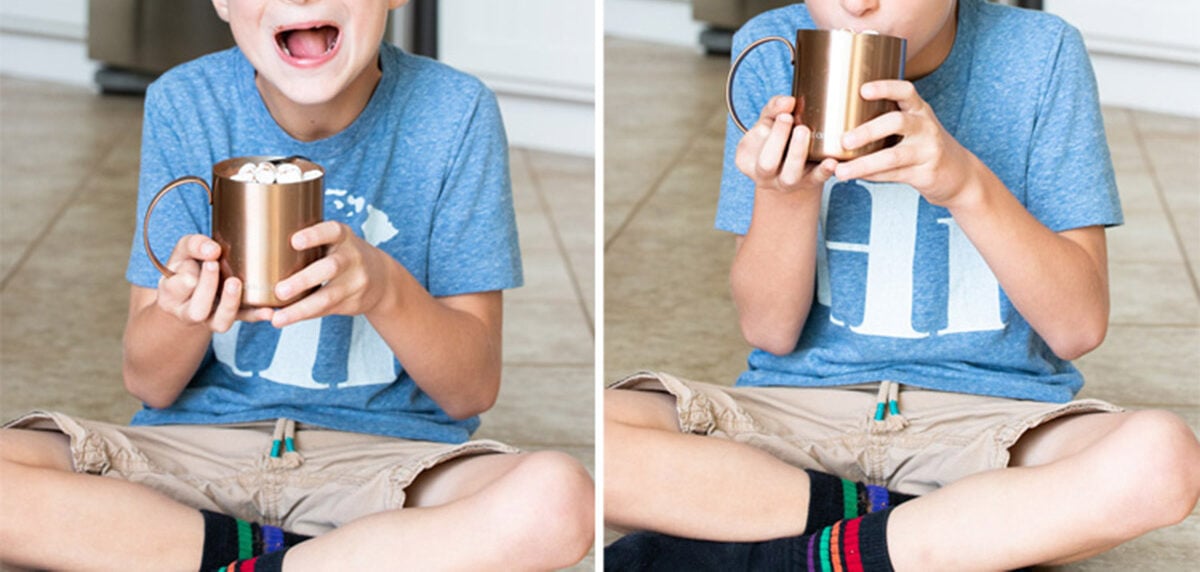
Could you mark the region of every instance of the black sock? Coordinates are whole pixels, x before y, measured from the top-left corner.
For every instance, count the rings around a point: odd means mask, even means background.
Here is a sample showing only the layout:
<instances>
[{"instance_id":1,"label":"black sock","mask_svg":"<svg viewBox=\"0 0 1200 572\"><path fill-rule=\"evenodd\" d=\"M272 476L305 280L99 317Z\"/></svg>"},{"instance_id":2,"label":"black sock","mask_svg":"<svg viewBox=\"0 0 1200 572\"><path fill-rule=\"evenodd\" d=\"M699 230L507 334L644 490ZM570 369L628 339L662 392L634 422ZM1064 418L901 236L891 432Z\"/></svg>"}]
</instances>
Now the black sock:
<instances>
[{"instance_id":1,"label":"black sock","mask_svg":"<svg viewBox=\"0 0 1200 572\"><path fill-rule=\"evenodd\" d=\"M291 547L287 547L280 550L245 560L238 560L227 564L219 568L213 569L217 572L282 572L282 563L286 553Z\"/></svg>"},{"instance_id":2,"label":"black sock","mask_svg":"<svg viewBox=\"0 0 1200 572\"><path fill-rule=\"evenodd\" d=\"M690 572L738 570L794 570L812 572L840 569L846 572L893 572L887 545L886 527L892 508L860 517L836 522L811 534L750 543L702 541L676 537L650 532L639 532L622 538L605 549L605 569L611 571L663 571L686 570Z\"/></svg>"},{"instance_id":3,"label":"black sock","mask_svg":"<svg viewBox=\"0 0 1200 572\"><path fill-rule=\"evenodd\" d=\"M804 533L811 533L840 520L850 519L896 506L913 498L915 496L890 491L882 487L855 482L832 475L812 470L806 470L810 480L809 510Z\"/></svg>"},{"instance_id":4,"label":"black sock","mask_svg":"<svg viewBox=\"0 0 1200 572\"><path fill-rule=\"evenodd\" d=\"M246 522L230 516L201 509L204 520L204 544L200 571L216 570L236 560L247 560L257 556L281 550L294 545L311 537L286 532L276 527Z\"/></svg>"}]
</instances>

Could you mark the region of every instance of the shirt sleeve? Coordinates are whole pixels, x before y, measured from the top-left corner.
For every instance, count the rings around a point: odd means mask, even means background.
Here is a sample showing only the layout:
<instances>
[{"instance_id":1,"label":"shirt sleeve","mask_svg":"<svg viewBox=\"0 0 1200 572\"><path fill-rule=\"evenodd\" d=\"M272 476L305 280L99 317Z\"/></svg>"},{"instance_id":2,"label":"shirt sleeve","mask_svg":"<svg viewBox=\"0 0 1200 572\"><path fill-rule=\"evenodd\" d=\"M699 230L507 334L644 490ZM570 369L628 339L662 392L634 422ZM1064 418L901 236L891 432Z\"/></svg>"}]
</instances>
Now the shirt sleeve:
<instances>
[{"instance_id":1,"label":"shirt sleeve","mask_svg":"<svg viewBox=\"0 0 1200 572\"><path fill-rule=\"evenodd\" d=\"M133 285L149 288L156 288L161 275L147 255L143 243L143 224L148 206L158 191L177 178L187 174L195 175L207 180L208 172L184 173L183 165L188 163L181 134L170 118L175 116L175 111L160 85L152 85L147 93L144 109L136 221L135 231L125 278ZM210 215L208 196L199 185L189 184L180 187L164 196L156 206L150 226L151 245L156 255L165 265L179 239L188 234L210 234Z\"/></svg>"},{"instance_id":2,"label":"shirt sleeve","mask_svg":"<svg viewBox=\"0 0 1200 572\"><path fill-rule=\"evenodd\" d=\"M732 104L742 122L748 128L752 128L757 121L763 107L776 95L790 95L792 65L788 48L778 42L770 42L757 47L745 57L734 79ZM753 181L739 170L735 164L736 149L743 135L731 118L727 119L722 178L714 228L740 235L747 234L751 220L755 191ZM734 37L732 54L735 58L751 43L761 37L743 28Z\"/></svg>"},{"instance_id":3,"label":"shirt sleeve","mask_svg":"<svg viewBox=\"0 0 1200 572\"><path fill-rule=\"evenodd\" d=\"M495 96L481 85L473 106L464 117L461 142L449 169L434 215L429 257L429 290L435 297L506 289L522 285L523 278L509 172L507 140Z\"/></svg>"},{"instance_id":4,"label":"shirt sleeve","mask_svg":"<svg viewBox=\"0 0 1200 572\"><path fill-rule=\"evenodd\" d=\"M1056 232L1093 225L1115 226L1123 222L1113 168L1101 114L1095 77L1082 37L1075 28L1064 24L1057 53L1049 69L1047 88L1041 100L1032 138L1027 179L1027 208L1037 219Z\"/></svg>"}]
</instances>

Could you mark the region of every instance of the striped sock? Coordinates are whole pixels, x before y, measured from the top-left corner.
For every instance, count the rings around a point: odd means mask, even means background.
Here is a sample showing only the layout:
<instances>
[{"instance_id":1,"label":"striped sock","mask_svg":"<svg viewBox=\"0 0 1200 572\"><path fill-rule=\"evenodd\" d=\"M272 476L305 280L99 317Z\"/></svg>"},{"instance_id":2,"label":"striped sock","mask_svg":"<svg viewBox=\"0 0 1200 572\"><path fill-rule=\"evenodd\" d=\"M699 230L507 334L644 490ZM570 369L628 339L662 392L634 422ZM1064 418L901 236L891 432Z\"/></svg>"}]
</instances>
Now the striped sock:
<instances>
[{"instance_id":1,"label":"striped sock","mask_svg":"<svg viewBox=\"0 0 1200 572\"><path fill-rule=\"evenodd\" d=\"M294 545L311 537L285 532L277 527L247 522L230 516L201 509L205 527L204 544L200 570L205 571L215 570L232 561L239 560L248 560L261 555L277 552Z\"/></svg>"},{"instance_id":2,"label":"striped sock","mask_svg":"<svg viewBox=\"0 0 1200 572\"><path fill-rule=\"evenodd\" d=\"M282 572L282 564L285 554L291 547L273 552L245 560L236 560L226 565L216 569L216 572ZM203 572L208 569L202 569Z\"/></svg>"},{"instance_id":3,"label":"striped sock","mask_svg":"<svg viewBox=\"0 0 1200 572\"><path fill-rule=\"evenodd\" d=\"M886 509L857 518L839 521L812 534L795 538L803 544L804 559L800 569L810 572L893 572L888 551L886 533L887 521L892 509Z\"/></svg>"},{"instance_id":4,"label":"striped sock","mask_svg":"<svg viewBox=\"0 0 1200 572\"><path fill-rule=\"evenodd\" d=\"M827 526L837 521L854 518L895 506L914 498L914 496L890 491L882 487L855 482L828 474L812 470L806 470L810 481L809 510L804 533L810 533Z\"/></svg>"},{"instance_id":5,"label":"striped sock","mask_svg":"<svg viewBox=\"0 0 1200 572\"><path fill-rule=\"evenodd\" d=\"M605 570L615 572L656 571L723 572L729 570L789 570L812 572L893 572L887 545L886 533L887 521L893 509L889 508L860 517L836 522L809 535L789 537L762 542L717 542L680 538L652 532L640 532L628 535L605 548Z\"/></svg>"}]
</instances>

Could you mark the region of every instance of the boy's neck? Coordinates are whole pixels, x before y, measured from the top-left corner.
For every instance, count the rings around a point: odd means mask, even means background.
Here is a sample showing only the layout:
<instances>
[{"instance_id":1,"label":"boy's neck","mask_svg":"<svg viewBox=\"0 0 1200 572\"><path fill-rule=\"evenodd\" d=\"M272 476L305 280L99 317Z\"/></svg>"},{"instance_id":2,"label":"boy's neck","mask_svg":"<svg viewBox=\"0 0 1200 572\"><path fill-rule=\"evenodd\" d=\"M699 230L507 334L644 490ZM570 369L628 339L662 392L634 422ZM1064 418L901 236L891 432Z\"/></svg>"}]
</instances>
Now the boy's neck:
<instances>
[{"instance_id":1,"label":"boy's neck","mask_svg":"<svg viewBox=\"0 0 1200 572\"><path fill-rule=\"evenodd\" d=\"M906 79L911 81L919 79L928 75L938 68L948 57L953 47L957 29L957 13L959 9L957 2L946 22L925 48L906 63Z\"/></svg>"},{"instance_id":2,"label":"boy's neck","mask_svg":"<svg viewBox=\"0 0 1200 572\"><path fill-rule=\"evenodd\" d=\"M256 74L255 83L271 116L285 132L297 140L308 142L330 137L349 127L362 112L370 100L382 76L378 59L376 65L369 66L352 81L343 92L330 101L319 104L299 104L289 99L274 86Z\"/></svg>"}]
</instances>

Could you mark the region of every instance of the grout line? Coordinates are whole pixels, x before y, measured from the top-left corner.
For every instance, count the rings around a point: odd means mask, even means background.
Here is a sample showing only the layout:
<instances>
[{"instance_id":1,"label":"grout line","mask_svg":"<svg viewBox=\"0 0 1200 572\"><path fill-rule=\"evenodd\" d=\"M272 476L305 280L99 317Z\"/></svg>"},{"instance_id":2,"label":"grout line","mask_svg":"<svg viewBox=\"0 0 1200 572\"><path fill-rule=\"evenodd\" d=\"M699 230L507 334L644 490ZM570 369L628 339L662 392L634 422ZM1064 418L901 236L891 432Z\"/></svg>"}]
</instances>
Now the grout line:
<instances>
[{"instance_id":1,"label":"grout line","mask_svg":"<svg viewBox=\"0 0 1200 572\"><path fill-rule=\"evenodd\" d=\"M1150 173L1158 198L1168 220L1172 234L1183 259L1183 264L1191 283L1194 295L1200 299L1200 284L1197 280L1196 273L1193 267L1170 205L1166 198L1164 187L1160 180L1158 173L1148 151L1139 126L1136 114L1131 110L1126 111L1130 116L1130 124L1143 161Z\"/></svg>"},{"instance_id":2,"label":"grout line","mask_svg":"<svg viewBox=\"0 0 1200 572\"><path fill-rule=\"evenodd\" d=\"M527 151L523 149L515 149L520 153L525 154L525 163L527 172L533 184L535 195L551 229L551 233L568 276L577 301L586 323L591 336L595 339L595 327L594 320L588 309L578 277L575 272L567 249L559 231L558 225L548 201L544 195L541 179L530 158Z\"/></svg>"},{"instance_id":3,"label":"grout line","mask_svg":"<svg viewBox=\"0 0 1200 572\"><path fill-rule=\"evenodd\" d=\"M121 147L122 138L117 138L110 147L108 152L100 156L83 175L79 183L55 212L50 219L0 281L0 293L6 292L7 287L53 230L66 212L79 201L85 189L89 187L94 174Z\"/></svg>"},{"instance_id":4,"label":"grout line","mask_svg":"<svg viewBox=\"0 0 1200 572\"><path fill-rule=\"evenodd\" d=\"M540 362L518 361L512 361L510 362L502 362L502 367L544 368L590 368L594 365L589 362Z\"/></svg>"},{"instance_id":5,"label":"grout line","mask_svg":"<svg viewBox=\"0 0 1200 572\"><path fill-rule=\"evenodd\" d=\"M688 134L688 141L668 164L650 186L648 191L638 200L625 218L615 231L612 236L606 239L604 247L605 253L620 236L641 210L657 192L661 186L686 155L690 151L697 145L699 140L697 136L704 133L703 127Z\"/></svg>"}]
</instances>

